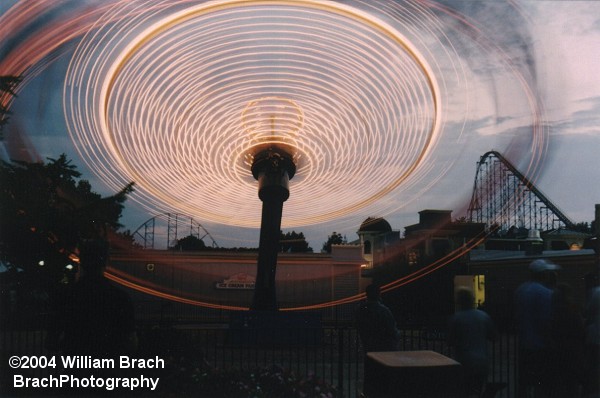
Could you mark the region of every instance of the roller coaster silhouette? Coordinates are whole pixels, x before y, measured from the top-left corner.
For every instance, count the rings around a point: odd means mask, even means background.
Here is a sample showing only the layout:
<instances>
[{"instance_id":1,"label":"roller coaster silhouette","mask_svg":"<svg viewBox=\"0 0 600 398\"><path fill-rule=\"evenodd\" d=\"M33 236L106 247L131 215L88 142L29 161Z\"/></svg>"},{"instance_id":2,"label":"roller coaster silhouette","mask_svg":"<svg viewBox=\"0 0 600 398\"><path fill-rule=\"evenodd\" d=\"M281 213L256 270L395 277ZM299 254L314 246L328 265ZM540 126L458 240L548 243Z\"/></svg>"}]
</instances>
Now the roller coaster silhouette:
<instances>
[{"instance_id":1,"label":"roller coaster silhouette","mask_svg":"<svg viewBox=\"0 0 600 398\"><path fill-rule=\"evenodd\" d=\"M493 226L505 231L514 226L544 231L573 227L573 222L535 186L533 182L522 173L497 151L489 151L480 157L477 166L472 195L467 212L467 221L482 223ZM151 218L137 228L133 234L144 249L155 249L155 231L157 222L167 222L167 247L186 233L203 240L209 240L210 246L217 248L217 243L206 229L197 221L193 217L174 213L164 213Z\"/></svg>"},{"instance_id":2,"label":"roller coaster silhouette","mask_svg":"<svg viewBox=\"0 0 600 398\"><path fill-rule=\"evenodd\" d=\"M573 227L573 222L536 187L533 182L516 169L509 161L496 151L490 151L481 156L477 168L471 200L467 212L467 219L472 222L486 223L489 227L493 226L505 231L513 226L525 228L531 230L546 231Z\"/></svg>"}]
</instances>

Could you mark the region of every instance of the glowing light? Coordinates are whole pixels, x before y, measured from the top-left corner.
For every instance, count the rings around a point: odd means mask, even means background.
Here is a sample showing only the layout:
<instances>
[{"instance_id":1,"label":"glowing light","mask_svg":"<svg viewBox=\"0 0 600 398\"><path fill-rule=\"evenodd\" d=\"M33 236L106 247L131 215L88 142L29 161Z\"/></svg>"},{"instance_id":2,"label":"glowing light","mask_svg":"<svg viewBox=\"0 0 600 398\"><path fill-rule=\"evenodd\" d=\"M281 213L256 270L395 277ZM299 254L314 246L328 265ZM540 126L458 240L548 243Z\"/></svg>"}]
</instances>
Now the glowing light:
<instances>
[{"instance_id":1,"label":"glowing light","mask_svg":"<svg viewBox=\"0 0 600 398\"><path fill-rule=\"evenodd\" d=\"M135 2L127 0L111 0L89 7L76 2L57 17L36 25L35 20L52 14L63 3L41 0L34 5L21 0L0 16L0 37L12 44L0 61L0 75L25 75L17 91L23 90L33 78L67 52L70 44L86 35L72 61L72 68L87 66L89 70L70 73L66 114L72 124L93 125L94 134L83 136L84 141L75 143L85 162L115 190L131 179L150 189L139 190L133 197L155 211L179 211L201 217L198 207L219 209L227 196L255 199L244 162L234 163L226 155L239 143L227 142L230 136L214 133L221 146L210 143L197 126L226 130L222 123L240 116L212 114L207 119L188 115L205 106L225 111L223 97L210 98L189 94L205 79L204 94L241 90L247 87L228 85L227 74L238 73L257 89L244 105L273 93L260 92L260 80L252 80L252 69L228 69L236 61L255 56L259 70L261 57L283 27L299 36L282 35L280 50L289 44L289 52L280 51L274 62L285 61L324 37L322 51L310 52L293 76L302 78L305 65L318 72L305 82L304 101L314 101L307 95L320 87L323 98L313 104L328 117L324 120L303 122L308 130L324 136L304 138L304 166L293 182L294 195L288 203L289 213L303 208L304 198L323 194L319 184L326 181L330 193L312 209L319 209L332 196L345 199L329 215L328 208L303 220L307 223L336 218L368 206L371 214L388 214L411 202L435 185L457 159L439 166L431 161L441 158L436 146L444 147L444 155L467 142L466 118L480 117L472 113L474 103L490 100L488 91L474 101L469 89L478 80L468 69L489 70L486 63L496 63L494 74L511 93L511 102L530 113L530 141L517 144L529 160L525 174L533 177L541 168L547 146L548 131L532 73L501 45L490 29L453 8L437 2L334 1L211 1L200 4L186 0ZM132 81L127 87L136 87L138 93L164 90L164 94L136 96L140 103L125 110L130 113L151 104L150 110L164 114L161 125L147 124L158 119L124 117L116 124L132 122L140 129L161 129L147 136L154 140L139 154L142 165L125 163L120 159L140 150L135 144L116 154L105 152L104 142L117 136L94 136L103 129L96 115L90 115L92 108L103 106L93 96L115 60L125 54L135 56L120 66ZM399 151L387 152L390 146L398 145L399 136L382 136L383 127L406 127L414 126L385 107L388 102L403 104L405 113L422 106L415 98L427 99L432 86L435 92L436 120L439 129L412 170L409 165L423 141L402 141ZM256 214L257 203L238 200L234 216L216 212L217 219L229 224L256 225L256 220L238 214ZM211 190L194 193L183 183L182 200L174 202L170 196L181 188L181 180L207 170L211 173L201 176ZM253 33L246 43L265 41L246 53L232 24ZM423 188L400 200L387 200L391 192L406 192L419 183ZM349 89L336 96L337 86L329 82L338 71ZM147 81L150 72L137 57L148 56L149 66L156 65L161 71ZM162 162L164 151L175 153L162 168L154 169L146 164ZM400 83L395 92L399 98L376 98L380 92L395 93L385 87ZM215 43L212 47L186 40L188 33ZM411 70L397 65L399 53L413 62ZM90 105L90 109L72 110L79 95ZM286 24L286 10L299 9L298 18ZM214 61L206 65L207 74L195 74L200 60ZM238 51L221 45L230 39L238 40ZM262 9L273 13L271 20L257 20ZM452 124L461 128L444 129L450 107ZM217 188L226 195L216 203L211 201ZM284 227L303 222L286 215ZM216 168L205 160L217 156L223 160ZM365 92L375 107L361 107ZM132 128L131 142L146 137ZM119 147L132 144L124 139L110 143ZM414 85L419 77L432 79L428 84ZM335 68L327 70L322 58L334 62ZM423 96L410 98L410 90L417 88ZM10 108L10 96L3 96L0 103ZM189 32L200 18L207 24ZM395 70L407 76L386 79ZM302 101L294 96L288 98L306 110ZM377 163L367 178L361 171ZM161 48L157 38L172 37ZM172 79L183 79L187 84L172 85ZM181 134L159 134L176 128ZM361 56L353 57L347 52L357 50ZM74 127L72 136L76 141L80 135ZM338 177L345 173L333 186L331 176ZM242 182L216 188L220 183ZM504 108L495 98L496 109ZM281 17L282 24L270 23ZM165 56L158 55L171 47ZM183 113L177 116L174 106ZM472 48L476 54L463 51Z\"/></svg>"},{"instance_id":2,"label":"glowing light","mask_svg":"<svg viewBox=\"0 0 600 398\"><path fill-rule=\"evenodd\" d=\"M221 305L183 297L177 294L172 294L163 292L156 288L146 286L127 279L112 272L105 272L104 275L107 279L111 280L121 285L146 294L172 301L191 305L224 310L247 310L247 307Z\"/></svg>"},{"instance_id":3,"label":"glowing light","mask_svg":"<svg viewBox=\"0 0 600 398\"><path fill-rule=\"evenodd\" d=\"M0 75L25 75L19 91L84 35L70 64L65 89L65 113L74 145L93 171L115 190L134 179L139 185L134 198L156 211L175 209L208 220L237 225L257 226L260 214L255 183L248 170L246 155L257 144L268 142L273 110L284 110L275 130L287 132L278 138L293 148L300 166L291 186L293 194L287 203L283 227L336 219L368 207L371 214L389 214L435 186L458 156L461 147L473 136L466 121L488 119L473 110L475 103L488 100L497 110L493 117L523 118L529 129L529 141L520 146L530 162L524 173L534 177L541 167L548 146L544 109L535 89L535 76L499 43L492 31L449 6L433 1L395 2L373 0L323 1L208 1L200 4L186 0L134 2L127 0L110 0L94 7L72 7L51 23L37 24L38 19L58 9L62 2L40 0L35 2L19 1L0 17L0 42L10 44L0 61ZM482 70L494 75L522 113L507 112L492 90L472 93ZM385 287L392 290L443 267L460 251ZM388 194L419 185L415 195L399 199ZM334 305L359 300L360 295L322 305ZM160 288L133 284L140 289L159 292ZM455 157L445 163L432 162L444 156ZM11 99L6 94L0 102L9 108ZM490 136L505 131L497 123ZM164 298L179 300L176 293ZM212 305L198 300L195 305Z\"/></svg>"},{"instance_id":4,"label":"glowing light","mask_svg":"<svg viewBox=\"0 0 600 398\"><path fill-rule=\"evenodd\" d=\"M248 154L258 145L275 142L291 149L299 167L291 187L293 194L287 205L283 225L304 225L335 219L374 203L410 179L425 160L439 133L440 96L437 83L427 62L399 31L376 17L355 8L331 2L305 1L222 1L205 3L173 13L144 28L145 17L126 19L127 33L118 23L106 28L110 35L97 33L83 40L70 65L65 92L65 105L71 134L80 151L105 180L118 186L123 178L134 180L148 202L219 223L258 227L261 214L254 181L248 168Z\"/></svg>"},{"instance_id":5,"label":"glowing light","mask_svg":"<svg viewBox=\"0 0 600 398\"><path fill-rule=\"evenodd\" d=\"M250 147L244 155L244 163L246 168L251 167L253 156L262 149L274 144L280 148L288 150L298 163L301 156L298 152L298 140L300 132L304 125L302 109L294 101L281 97L265 97L249 103L242 113L241 118L242 127L249 144L243 145Z\"/></svg>"}]
</instances>

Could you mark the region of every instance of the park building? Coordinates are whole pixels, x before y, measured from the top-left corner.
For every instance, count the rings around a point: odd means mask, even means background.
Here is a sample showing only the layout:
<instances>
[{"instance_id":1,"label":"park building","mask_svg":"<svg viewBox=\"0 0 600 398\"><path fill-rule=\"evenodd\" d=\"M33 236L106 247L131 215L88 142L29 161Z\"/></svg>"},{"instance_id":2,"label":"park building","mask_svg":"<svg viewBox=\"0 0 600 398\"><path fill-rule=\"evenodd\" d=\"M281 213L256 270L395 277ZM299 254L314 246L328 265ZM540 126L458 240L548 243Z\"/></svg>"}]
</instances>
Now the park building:
<instances>
[{"instance_id":1,"label":"park building","mask_svg":"<svg viewBox=\"0 0 600 398\"><path fill-rule=\"evenodd\" d=\"M258 252L212 251L140 250L115 251L111 256L111 263L108 270L114 280L130 288L137 306L136 313L141 318L153 319L169 317L174 321L214 318L217 322L227 311L247 309L252 301ZM303 308L322 311L324 318L348 317L351 311L340 315L342 309L330 307L329 303L356 295L363 291L366 282L361 276L361 267L364 263L359 245L333 245L331 253L279 253L276 276L278 308L282 310Z\"/></svg>"},{"instance_id":2,"label":"park building","mask_svg":"<svg viewBox=\"0 0 600 398\"><path fill-rule=\"evenodd\" d=\"M400 235L399 231L394 231L388 221L380 217L369 217L362 222L357 232L359 239L357 242L362 248L362 255L365 262L363 269L367 271L372 269L377 264L382 263L388 254L387 249L397 243L400 239Z\"/></svg>"},{"instance_id":3,"label":"park building","mask_svg":"<svg viewBox=\"0 0 600 398\"><path fill-rule=\"evenodd\" d=\"M585 275L595 271L596 253L585 245L590 235L565 231L552 231L540 234L523 231L506 236L487 236L485 224L452 219L452 210L425 209L419 212L419 222L405 227L403 236L382 217L369 217L360 224L357 231L358 239L346 244L332 245L331 253L279 253L276 278L278 307L283 310L300 309L321 311L325 319L350 320L356 300L346 300L362 293L368 284L397 284L384 295L384 299L400 319L417 322L438 322L454 311L453 292L459 276L468 281L477 279L472 286L481 290L480 304L497 312L506 308L512 292L527 276L527 266L534 258L547 257L563 267L562 276L574 285L575 291L584 292ZM112 254L110 271L116 281L133 289L139 316L149 318L170 317L175 319L215 316L232 309L246 309L251 304L255 280L257 253L229 251L184 251L139 249L116 251ZM508 318L511 314L501 313L499 317ZM578 300L583 301L584 293L578 294Z\"/></svg>"},{"instance_id":4,"label":"park building","mask_svg":"<svg viewBox=\"0 0 600 398\"><path fill-rule=\"evenodd\" d=\"M462 245L466 239L483 230L483 225L451 222L451 210L425 210L420 212L420 223L406 227L405 237L401 239L399 230L393 230L388 221L380 217L369 217L362 222L357 230L358 240L346 244L332 245L331 253L279 253L276 278L278 307L283 310L302 308L322 311L325 318L350 320L355 302L344 303L345 299L360 295L370 283L384 284L409 274ZM133 250L114 250L109 270L115 281L133 289L140 316L150 318L169 316L177 318L203 316L233 309L245 309L251 304L255 280L257 253L221 250L199 251L186 251L143 249ZM446 280L447 276L439 277L437 272L428 279ZM329 304L342 300L341 304L333 306Z\"/></svg>"},{"instance_id":5,"label":"park building","mask_svg":"<svg viewBox=\"0 0 600 398\"><path fill-rule=\"evenodd\" d=\"M393 228L388 221L380 217L368 217L357 226L357 239L346 244L332 245L331 253L279 253L276 278L278 307L282 310L297 309L320 312L326 321L350 321L356 302L369 283L391 286L384 291L383 298L401 322L439 322L454 310L453 293L458 278L480 292L477 301L498 319L511 320L511 299L514 289L528 277L527 265L536 258L546 258L560 265L559 280L571 284L577 303L584 305L588 283L598 274L598 254L590 244L591 235L566 230L546 231L541 233L519 230L513 235L486 235L486 224L453 220L451 210L426 209L419 212L419 222L405 227L403 233ZM113 244L108 273L111 279L127 288L133 297L140 320L187 321L222 321L229 311L247 309L252 302L258 252L224 250L186 251L134 248ZM4 285L12 285L7 273L1 273Z\"/></svg>"},{"instance_id":6,"label":"park building","mask_svg":"<svg viewBox=\"0 0 600 398\"><path fill-rule=\"evenodd\" d=\"M513 229L514 233L488 235L485 224L452 219L451 210L428 210L419 211L419 222L405 227L404 235L401 239L384 219L367 219L360 227L365 230L359 232L361 246L368 241L375 242L369 255L365 249L364 259L371 262L368 268L363 268L362 277L381 285L392 284L396 287L383 296L398 318L404 321L435 323L445 319L454 310L453 293L457 286L466 284L474 290L478 303L503 324L512 322L512 298L515 289L528 278L528 265L537 258L545 258L559 265L561 269L557 274L557 283L567 283L572 287L575 303L584 308L590 283L598 279L598 266L600 262L597 245L592 234L574 231L564 228L541 232L536 230ZM365 227L376 224L379 229Z\"/></svg>"}]
</instances>

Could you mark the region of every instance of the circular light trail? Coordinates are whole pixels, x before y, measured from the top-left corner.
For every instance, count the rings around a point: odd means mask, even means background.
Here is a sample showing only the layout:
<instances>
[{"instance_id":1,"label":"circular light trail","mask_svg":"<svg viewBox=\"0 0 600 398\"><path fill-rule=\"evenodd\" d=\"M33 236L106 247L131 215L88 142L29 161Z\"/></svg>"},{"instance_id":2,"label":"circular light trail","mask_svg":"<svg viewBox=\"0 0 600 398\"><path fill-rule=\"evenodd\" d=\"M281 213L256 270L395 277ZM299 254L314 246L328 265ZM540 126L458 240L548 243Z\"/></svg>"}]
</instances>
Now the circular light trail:
<instances>
[{"instance_id":1,"label":"circular light trail","mask_svg":"<svg viewBox=\"0 0 600 398\"><path fill-rule=\"evenodd\" d=\"M66 113L73 140L104 179L119 187L124 179L134 180L149 203L193 215L201 219L225 224L255 227L260 223L260 203L256 198L256 184L250 172L251 157L257 146L276 142L290 148L298 165L282 224L290 226L312 224L336 219L376 202L409 180L425 161L439 134L441 109L436 79L422 56L394 27L358 9L332 2L308 1L217 1L186 8L148 25L144 17L138 20L146 25L122 46L124 36L95 34L83 41L71 62L65 94ZM129 32L138 19L126 20Z\"/></svg>"},{"instance_id":2,"label":"circular light trail","mask_svg":"<svg viewBox=\"0 0 600 398\"><path fill-rule=\"evenodd\" d=\"M35 3L20 1L0 16L3 55L0 59L0 75L24 75L19 91L80 41L68 70L64 95L65 115L74 146L91 169L114 190L135 179L140 189L131 197L155 211L179 211L232 225L256 225L260 206L248 166L252 149L273 137L292 146L301 171L292 182L293 197L286 204L285 222L299 224L333 220L349 213L355 221L362 209L380 215L393 213L438 185L463 152L463 145L486 142L479 154L499 146L494 138L522 127L518 139L500 142L505 153L517 148L525 174L535 179L542 168L548 145L548 129L530 55L528 37L488 26L460 4L432 1L407 2L380 0L316 1L211 1L200 4L194 0L109 0L95 7L81 7L82 2L41 0ZM435 271L474 245L476 238L463 249L384 287L392 290ZM179 292L167 298L208 306L213 305ZM61 8L61 17L40 25L35 22ZM230 214L222 214L224 200L234 197L237 201L229 204ZM358 300L358 295L318 306L327 306ZM204 191L188 189L201 176ZM1 96L1 105L11 107L12 96ZM506 2L507 7L520 14L518 3ZM303 220L293 220L302 210L311 214ZM301 201L315 198L313 210ZM245 131L245 138L231 136L231 132ZM216 202L209 199L218 191L222 196ZM412 131L421 130L424 136L414 136ZM238 48L225 46L231 40ZM499 1L485 4L493 8Z\"/></svg>"}]
</instances>

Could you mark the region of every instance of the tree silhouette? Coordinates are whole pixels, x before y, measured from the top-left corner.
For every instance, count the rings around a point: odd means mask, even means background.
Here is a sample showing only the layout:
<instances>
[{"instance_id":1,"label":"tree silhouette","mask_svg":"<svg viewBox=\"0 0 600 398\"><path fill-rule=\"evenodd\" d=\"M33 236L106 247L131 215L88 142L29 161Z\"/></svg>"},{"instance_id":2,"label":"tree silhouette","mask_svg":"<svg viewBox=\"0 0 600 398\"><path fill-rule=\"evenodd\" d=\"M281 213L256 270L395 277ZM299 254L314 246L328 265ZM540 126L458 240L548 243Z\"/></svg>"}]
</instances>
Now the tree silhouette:
<instances>
[{"instance_id":1,"label":"tree silhouette","mask_svg":"<svg viewBox=\"0 0 600 398\"><path fill-rule=\"evenodd\" d=\"M21 77L15 76L8 76L0 76L0 139L3 139L1 132L2 128L8 123L10 111L8 109L8 104L12 97L16 96L15 88L21 82Z\"/></svg>"},{"instance_id":2,"label":"tree silhouette","mask_svg":"<svg viewBox=\"0 0 600 398\"><path fill-rule=\"evenodd\" d=\"M573 225L572 230L575 231L592 234L594 233L595 222L593 220L591 223L585 222L580 222Z\"/></svg>"},{"instance_id":3,"label":"tree silhouette","mask_svg":"<svg viewBox=\"0 0 600 398\"><path fill-rule=\"evenodd\" d=\"M103 198L92 190L91 184L86 180L80 180L81 175L63 153L57 160L49 158L47 163L32 163L20 161L0 162L0 251L3 260L27 272L41 273L52 280L62 279L65 265L70 262L79 240L106 237L109 230L116 230L121 227L119 220L127 196L133 189L132 182L115 195Z\"/></svg>"},{"instance_id":4,"label":"tree silhouette","mask_svg":"<svg viewBox=\"0 0 600 398\"><path fill-rule=\"evenodd\" d=\"M322 251L327 253L331 253L332 249L331 250L332 245L337 244L343 244L347 243L347 241L346 237L334 231L330 236L329 234L327 241L323 243Z\"/></svg>"},{"instance_id":5,"label":"tree silhouette","mask_svg":"<svg viewBox=\"0 0 600 398\"><path fill-rule=\"evenodd\" d=\"M312 252L313 250L308 244L304 235L302 232L298 233L293 231L285 233L281 232L280 239L280 251L283 252L301 253Z\"/></svg>"},{"instance_id":6,"label":"tree silhouette","mask_svg":"<svg viewBox=\"0 0 600 398\"><path fill-rule=\"evenodd\" d=\"M201 251L206 249L206 246L203 240L193 235L190 235L178 240L176 244L171 248L172 250L185 251Z\"/></svg>"}]
</instances>

